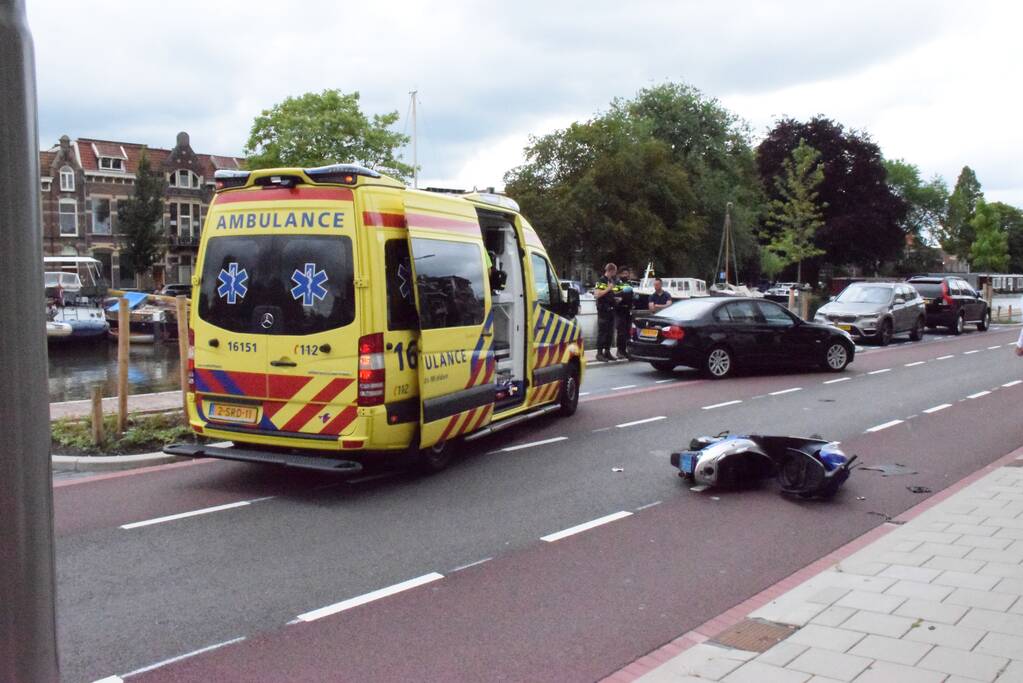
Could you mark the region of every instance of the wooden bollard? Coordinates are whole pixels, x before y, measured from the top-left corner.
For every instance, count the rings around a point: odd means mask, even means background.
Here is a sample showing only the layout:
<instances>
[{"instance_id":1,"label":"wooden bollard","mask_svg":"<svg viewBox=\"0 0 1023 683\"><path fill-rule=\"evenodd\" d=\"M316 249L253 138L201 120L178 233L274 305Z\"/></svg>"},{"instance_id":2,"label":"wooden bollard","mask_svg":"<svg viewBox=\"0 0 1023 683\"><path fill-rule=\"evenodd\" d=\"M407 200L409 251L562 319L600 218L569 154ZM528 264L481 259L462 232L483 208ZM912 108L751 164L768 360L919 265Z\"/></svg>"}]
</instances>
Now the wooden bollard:
<instances>
[{"instance_id":1,"label":"wooden bollard","mask_svg":"<svg viewBox=\"0 0 1023 683\"><path fill-rule=\"evenodd\" d=\"M102 401L102 389L99 385L92 388L91 401L91 432L93 444L99 446L103 443L104 437L103 412Z\"/></svg>"},{"instance_id":2,"label":"wooden bollard","mask_svg":"<svg viewBox=\"0 0 1023 683\"><path fill-rule=\"evenodd\" d=\"M118 406L117 429L118 435L123 434L126 428L128 412L128 370L130 334L130 318L127 298L121 297L118 301L118 395Z\"/></svg>"},{"instance_id":3,"label":"wooden bollard","mask_svg":"<svg viewBox=\"0 0 1023 683\"><path fill-rule=\"evenodd\" d=\"M795 301L796 297L796 292L794 288L790 288L788 296L788 305L787 307L789 311L795 313L796 307Z\"/></svg>"},{"instance_id":4,"label":"wooden bollard","mask_svg":"<svg viewBox=\"0 0 1023 683\"><path fill-rule=\"evenodd\" d=\"M182 396L182 405L185 415L186 423L188 418L188 355L189 349L188 328L188 301L184 295L178 295L176 299L176 308L179 354L180 381Z\"/></svg>"},{"instance_id":5,"label":"wooden bollard","mask_svg":"<svg viewBox=\"0 0 1023 683\"><path fill-rule=\"evenodd\" d=\"M810 304L810 296L808 291L805 290L800 292L800 317L804 320L809 320Z\"/></svg>"}]
</instances>

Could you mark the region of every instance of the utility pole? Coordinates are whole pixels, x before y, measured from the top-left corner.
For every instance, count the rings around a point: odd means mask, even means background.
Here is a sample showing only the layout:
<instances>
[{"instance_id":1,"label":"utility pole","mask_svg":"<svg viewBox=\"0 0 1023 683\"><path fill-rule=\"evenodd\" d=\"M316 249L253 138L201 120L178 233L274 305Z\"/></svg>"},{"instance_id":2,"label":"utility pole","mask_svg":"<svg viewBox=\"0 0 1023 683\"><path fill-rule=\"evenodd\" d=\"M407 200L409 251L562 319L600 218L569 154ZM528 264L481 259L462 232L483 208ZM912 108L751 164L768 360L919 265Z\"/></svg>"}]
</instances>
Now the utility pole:
<instances>
[{"instance_id":1,"label":"utility pole","mask_svg":"<svg viewBox=\"0 0 1023 683\"><path fill-rule=\"evenodd\" d=\"M60 677L56 638L52 484L43 280L38 139L33 45L26 21L25 0L0 0L0 91L5 95L0 103L0 130L4 131L0 154L0 166L7 174L0 186L0 288L0 321L0 383L0 422L4 429L4 441L0 453L0 681L31 681L35 683L57 683Z\"/></svg>"},{"instance_id":2,"label":"utility pole","mask_svg":"<svg viewBox=\"0 0 1023 683\"><path fill-rule=\"evenodd\" d=\"M412 139L413 161L413 185L414 189L418 189L418 174L417 151L417 117L416 106L417 90L410 91L411 101L412 125Z\"/></svg>"}]
</instances>

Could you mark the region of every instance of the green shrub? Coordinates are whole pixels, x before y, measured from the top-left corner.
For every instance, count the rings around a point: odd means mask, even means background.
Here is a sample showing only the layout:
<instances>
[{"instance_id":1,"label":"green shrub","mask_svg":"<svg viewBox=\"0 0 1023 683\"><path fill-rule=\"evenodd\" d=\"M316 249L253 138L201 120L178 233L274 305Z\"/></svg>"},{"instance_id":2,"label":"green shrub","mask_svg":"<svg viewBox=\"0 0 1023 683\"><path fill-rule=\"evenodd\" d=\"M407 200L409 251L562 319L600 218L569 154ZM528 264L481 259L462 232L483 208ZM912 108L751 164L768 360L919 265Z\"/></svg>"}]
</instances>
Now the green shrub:
<instances>
[{"instance_id":1,"label":"green shrub","mask_svg":"<svg viewBox=\"0 0 1023 683\"><path fill-rule=\"evenodd\" d=\"M104 442L98 446L92 443L91 419L63 418L52 422L52 436L53 448L58 453L62 447L86 453L109 454L155 451L170 443L195 439L195 435L180 412L144 415L129 415L124 433L119 437L115 434L117 423L116 415L104 415Z\"/></svg>"}]
</instances>

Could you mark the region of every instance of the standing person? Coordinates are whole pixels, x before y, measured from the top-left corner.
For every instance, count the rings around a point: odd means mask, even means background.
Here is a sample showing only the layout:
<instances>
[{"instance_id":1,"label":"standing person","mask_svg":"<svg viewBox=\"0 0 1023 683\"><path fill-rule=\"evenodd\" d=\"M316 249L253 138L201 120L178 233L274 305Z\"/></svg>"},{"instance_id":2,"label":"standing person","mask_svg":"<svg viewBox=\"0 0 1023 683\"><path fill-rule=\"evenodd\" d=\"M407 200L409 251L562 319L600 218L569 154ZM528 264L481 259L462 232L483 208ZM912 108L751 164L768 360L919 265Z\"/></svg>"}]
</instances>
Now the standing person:
<instances>
[{"instance_id":1,"label":"standing person","mask_svg":"<svg viewBox=\"0 0 1023 683\"><path fill-rule=\"evenodd\" d=\"M665 308L673 303L671 297L663 288L663 284L661 278L654 278L654 292L648 297L648 309L652 312L656 312Z\"/></svg>"},{"instance_id":2,"label":"standing person","mask_svg":"<svg viewBox=\"0 0 1023 683\"><path fill-rule=\"evenodd\" d=\"M631 279L631 270L627 267L622 267L618 272L618 283L615 288L616 299L615 306L615 318L616 338L618 353L618 359L628 359L627 345L634 297Z\"/></svg>"},{"instance_id":3,"label":"standing person","mask_svg":"<svg viewBox=\"0 0 1023 683\"><path fill-rule=\"evenodd\" d=\"M596 301L598 324L596 361L610 361L617 360L611 353L611 348L615 317L614 288L617 284L617 266L613 263L605 264L604 275L598 278L594 291Z\"/></svg>"}]
</instances>

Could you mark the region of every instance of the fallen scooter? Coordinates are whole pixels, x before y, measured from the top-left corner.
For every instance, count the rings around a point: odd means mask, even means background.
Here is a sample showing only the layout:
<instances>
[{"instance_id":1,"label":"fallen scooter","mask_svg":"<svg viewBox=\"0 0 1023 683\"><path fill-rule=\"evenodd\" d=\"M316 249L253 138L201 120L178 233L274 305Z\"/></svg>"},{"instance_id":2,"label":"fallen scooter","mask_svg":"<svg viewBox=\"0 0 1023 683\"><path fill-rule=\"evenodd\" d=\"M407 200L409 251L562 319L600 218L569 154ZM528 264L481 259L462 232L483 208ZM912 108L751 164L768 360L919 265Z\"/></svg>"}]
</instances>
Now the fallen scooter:
<instances>
[{"instance_id":1,"label":"fallen scooter","mask_svg":"<svg viewBox=\"0 0 1023 683\"><path fill-rule=\"evenodd\" d=\"M815 438L757 435L733 435L723 433L713 437L705 436L692 439L688 450L671 454L671 465L679 470L679 476L706 487L741 488L752 485L770 477L776 477L784 494L808 498L831 498L847 479L857 456L846 457L836 443Z\"/></svg>"}]
</instances>

